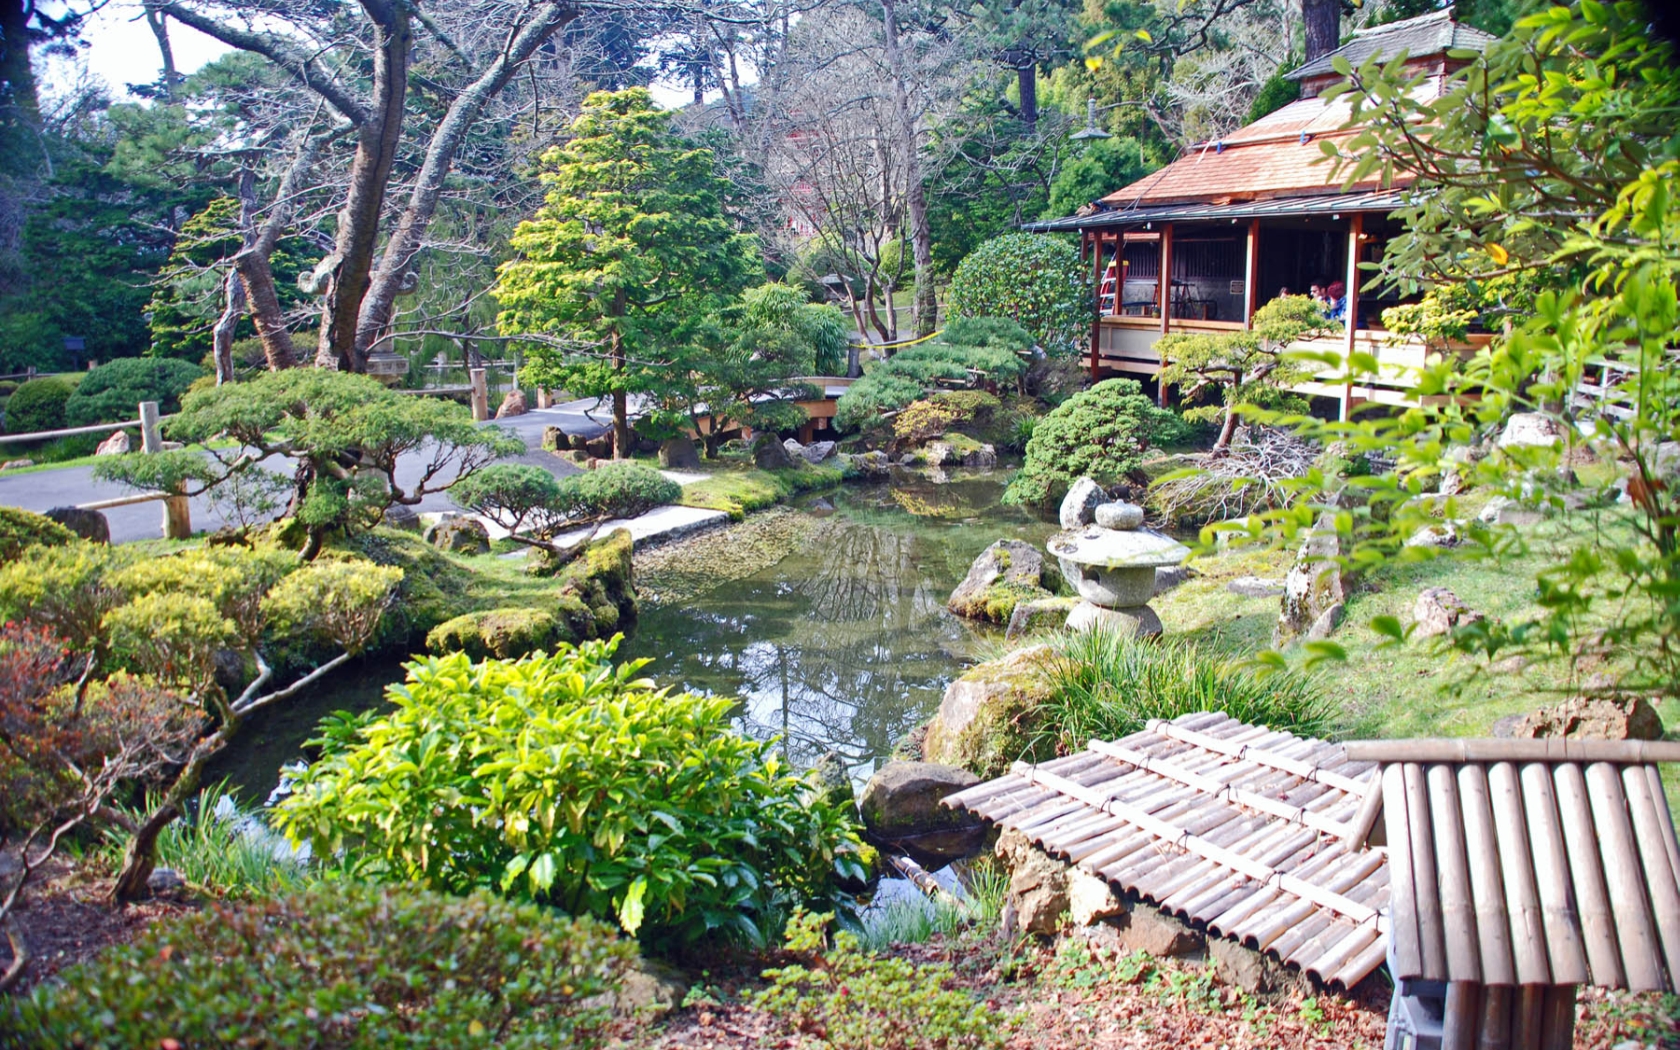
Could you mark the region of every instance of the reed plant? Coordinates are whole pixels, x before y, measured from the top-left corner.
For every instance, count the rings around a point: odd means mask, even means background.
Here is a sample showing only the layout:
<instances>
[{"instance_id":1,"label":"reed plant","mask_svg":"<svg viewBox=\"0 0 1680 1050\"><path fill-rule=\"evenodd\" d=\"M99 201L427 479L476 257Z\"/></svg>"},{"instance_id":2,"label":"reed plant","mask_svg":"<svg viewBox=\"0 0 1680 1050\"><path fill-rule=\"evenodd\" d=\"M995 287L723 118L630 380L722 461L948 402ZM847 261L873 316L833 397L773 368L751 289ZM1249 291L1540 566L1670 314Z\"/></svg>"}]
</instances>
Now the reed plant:
<instances>
[{"instance_id":1,"label":"reed plant","mask_svg":"<svg viewBox=\"0 0 1680 1050\"><path fill-rule=\"evenodd\" d=\"M224 899L262 899L300 888L312 880L309 867L259 815L241 810L225 782L204 789L182 818L169 824L159 837L156 854L156 867L171 869L196 890ZM120 863L128 833L116 831L106 845L113 863ZM129 813L136 820L142 820L156 801L151 799L144 810Z\"/></svg>"}]
</instances>

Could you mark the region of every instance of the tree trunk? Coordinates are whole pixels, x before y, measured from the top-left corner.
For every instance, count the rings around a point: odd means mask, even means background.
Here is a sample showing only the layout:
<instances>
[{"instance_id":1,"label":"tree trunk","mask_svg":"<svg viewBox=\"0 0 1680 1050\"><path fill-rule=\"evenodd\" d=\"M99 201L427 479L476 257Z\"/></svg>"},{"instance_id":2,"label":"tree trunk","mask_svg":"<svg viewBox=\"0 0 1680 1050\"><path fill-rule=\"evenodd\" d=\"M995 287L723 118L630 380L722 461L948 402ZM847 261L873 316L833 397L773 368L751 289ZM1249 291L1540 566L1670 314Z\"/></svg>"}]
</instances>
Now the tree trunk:
<instances>
[{"instance_id":1,"label":"tree trunk","mask_svg":"<svg viewBox=\"0 0 1680 1050\"><path fill-rule=\"evenodd\" d=\"M916 281L913 316L914 331L917 338L932 334L935 329L937 308L931 260L931 230L921 163L919 127L909 105L908 73L899 39L899 27L896 15L897 0L884 0L882 7L885 26L885 39L889 68L893 81L896 113L899 125L899 148L903 155L906 186L906 205L910 226Z\"/></svg>"},{"instance_id":2,"label":"tree trunk","mask_svg":"<svg viewBox=\"0 0 1680 1050\"><path fill-rule=\"evenodd\" d=\"M625 460L631 458L633 450L630 446L632 440L628 418L627 392L620 386L611 393L614 431L614 460ZM611 358L614 370L622 378L627 366L626 354L619 333L614 331L611 341Z\"/></svg>"},{"instance_id":3,"label":"tree trunk","mask_svg":"<svg viewBox=\"0 0 1680 1050\"><path fill-rule=\"evenodd\" d=\"M234 366L231 350L238 323L245 311L247 298L245 288L236 270L232 269L224 276L224 309L215 324L212 331L216 381L218 386L234 381Z\"/></svg>"},{"instance_id":4,"label":"tree trunk","mask_svg":"<svg viewBox=\"0 0 1680 1050\"><path fill-rule=\"evenodd\" d=\"M434 132L410 197L370 280L366 298L359 303L355 340L355 352L363 361L370 349L390 328L396 302L417 256L460 144L480 118L487 104L503 90L509 81L558 30L578 16L571 3L549 2L519 33L509 48L455 99Z\"/></svg>"},{"instance_id":5,"label":"tree trunk","mask_svg":"<svg viewBox=\"0 0 1680 1050\"><path fill-rule=\"evenodd\" d=\"M369 287L380 216L401 137L410 50L413 40L408 7L380 2L364 2L363 6L375 25L375 46L372 65L373 99L366 119L358 128L356 153L352 163L345 203L337 218L337 237L328 268L316 364L351 372L365 372L366 354L356 346L360 311Z\"/></svg>"},{"instance_id":6,"label":"tree trunk","mask_svg":"<svg viewBox=\"0 0 1680 1050\"><path fill-rule=\"evenodd\" d=\"M180 78L177 72L168 31L167 17L151 3L145 3L144 8L144 18L156 40L160 52L162 88L164 99L169 102L175 102L176 88Z\"/></svg>"},{"instance_id":7,"label":"tree trunk","mask_svg":"<svg viewBox=\"0 0 1680 1050\"><path fill-rule=\"evenodd\" d=\"M166 793L162 802L139 826L125 849L122 865L109 896L113 902L124 903L145 899L149 894L147 883L155 865L156 843L164 829L180 815L182 804L196 791L204 770L212 758L219 752L239 729L239 718L231 717L218 730L195 745L186 763Z\"/></svg>"},{"instance_id":8,"label":"tree trunk","mask_svg":"<svg viewBox=\"0 0 1680 1050\"><path fill-rule=\"evenodd\" d=\"M1341 6L1340 0L1303 0L1303 17L1305 25L1305 61L1310 62L1336 49L1339 45Z\"/></svg>"},{"instance_id":9,"label":"tree trunk","mask_svg":"<svg viewBox=\"0 0 1680 1050\"><path fill-rule=\"evenodd\" d=\"M1026 132L1030 135L1035 132L1038 113L1036 95L1036 62L1029 60L1024 64L1016 67L1020 100L1020 116Z\"/></svg>"},{"instance_id":10,"label":"tree trunk","mask_svg":"<svg viewBox=\"0 0 1680 1050\"><path fill-rule=\"evenodd\" d=\"M1228 404L1220 435L1210 450L1215 455L1224 453L1228 450L1238 423L1239 418L1236 412L1236 404L1234 400Z\"/></svg>"},{"instance_id":11,"label":"tree trunk","mask_svg":"<svg viewBox=\"0 0 1680 1050\"><path fill-rule=\"evenodd\" d=\"M284 320L268 256L253 251L243 253L235 259L236 270L244 289L246 302L263 347L269 370L277 371L297 365L295 346Z\"/></svg>"}]
</instances>

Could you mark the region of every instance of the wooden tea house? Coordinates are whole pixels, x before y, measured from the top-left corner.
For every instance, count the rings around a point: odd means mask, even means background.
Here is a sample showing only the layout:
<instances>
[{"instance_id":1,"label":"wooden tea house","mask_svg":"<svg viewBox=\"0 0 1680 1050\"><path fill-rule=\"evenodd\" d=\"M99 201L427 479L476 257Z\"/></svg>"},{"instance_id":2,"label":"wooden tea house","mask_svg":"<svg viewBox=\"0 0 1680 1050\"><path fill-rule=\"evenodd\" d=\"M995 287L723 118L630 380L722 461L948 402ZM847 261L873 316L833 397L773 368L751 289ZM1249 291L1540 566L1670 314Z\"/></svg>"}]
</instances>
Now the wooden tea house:
<instances>
[{"instance_id":1,"label":"wooden tea house","mask_svg":"<svg viewBox=\"0 0 1680 1050\"><path fill-rule=\"evenodd\" d=\"M1680 760L1680 743L1559 740L1405 740L1338 744L1246 724L1218 712L1153 721L1139 733L1039 765L1017 764L1008 775L948 796L943 803L1021 833L1038 848L1106 881L1113 891L1275 958L1332 987L1350 988L1386 963L1395 982L1388 1047L1511 1050L1570 1047L1578 985L1673 991L1680 972L1680 849L1654 762Z\"/></svg>"},{"instance_id":2,"label":"wooden tea house","mask_svg":"<svg viewBox=\"0 0 1680 1050\"><path fill-rule=\"evenodd\" d=\"M1425 361L1422 339L1396 339L1382 328L1382 310L1400 301L1360 286L1371 279L1357 265L1381 259L1386 243L1404 229L1393 213L1407 204L1407 184L1384 187L1374 180L1345 188L1320 149L1324 140L1346 140L1351 109L1347 99L1325 100L1321 92L1342 79L1331 65L1340 56L1356 67L1369 58L1407 56L1407 68L1426 77L1418 90L1427 97L1439 94L1447 77L1467 63L1465 53L1482 49L1493 37L1453 21L1450 9L1355 32L1349 42L1288 74L1302 86L1299 100L1221 139L1198 144L1168 166L1102 198L1076 216L1025 226L1034 232L1077 232L1095 283L1097 303L1088 349L1092 378L1116 375L1151 378L1164 367L1154 343L1170 332L1204 332L1247 328L1257 307L1282 294L1306 294L1313 283L1344 286L1345 331L1310 341L1302 348L1344 354L1357 350L1375 354L1382 366L1380 379L1356 389L1334 379L1336 369L1296 388L1297 393L1337 399L1343 416L1358 402L1404 404L1406 377ZM1486 340L1475 336L1465 350Z\"/></svg>"}]
</instances>

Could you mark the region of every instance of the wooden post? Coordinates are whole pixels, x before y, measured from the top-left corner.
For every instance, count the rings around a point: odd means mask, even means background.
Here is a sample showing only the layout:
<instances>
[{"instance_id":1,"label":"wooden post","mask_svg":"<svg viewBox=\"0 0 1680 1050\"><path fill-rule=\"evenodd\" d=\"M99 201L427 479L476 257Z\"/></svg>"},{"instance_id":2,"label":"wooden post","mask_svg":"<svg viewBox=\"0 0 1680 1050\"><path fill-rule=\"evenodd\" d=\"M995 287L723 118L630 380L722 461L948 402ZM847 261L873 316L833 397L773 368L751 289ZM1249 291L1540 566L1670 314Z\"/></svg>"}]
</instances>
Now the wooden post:
<instances>
[{"instance_id":1,"label":"wooden post","mask_svg":"<svg viewBox=\"0 0 1680 1050\"><path fill-rule=\"evenodd\" d=\"M1448 985L1443 1020L1442 1050L1476 1050L1478 1030L1481 1019L1481 986L1475 982L1455 981ZM1438 766L1451 778L1451 771Z\"/></svg>"},{"instance_id":2,"label":"wooden post","mask_svg":"<svg viewBox=\"0 0 1680 1050\"><path fill-rule=\"evenodd\" d=\"M165 539L189 539L192 534L189 501L185 495L167 495L163 500L163 513L162 528ZM159 408L157 403L148 401L138 404L142 437L142 450L144 454L155 454L163 450L159 430Z\"/></svg>"},{"instance_id":3,"label":"wooden post","mask_svg":"<svg viewBox=\"0 0 1680 1050\"><path fill-rule=\"evenodd\" d=\"M1244 319L1245 327L1252 328L1252 318L1257 306L1257 293L1256 282L1258 270L1259 230L1259 218L1250 219L1247 241L1245 272Z\"/></svg>"},{"instance_id":4,"label":"wooden post","mask_svg":"<svg viewBox=\"0 0 1680 1050\"><path fill-rule=\"evenodd\" d=\"M1088 242L1092 256L1093 280L1093 319L1092 324L1089 368L1092 381L1097 381L1100 377L1100 347L1102 308L1102 300L1101 289L1103 277L1102 252L1102 235L1100 231L1094 231L1089 235ZM1119 292L1117 287L1117 310Z\"/></svg>"},{"instance_id":5,"label":"wooden post","mask_svg":"<svg viewBox=\"0 0 1680 1050\"><path fill-rule=\"evenodd\" d=\"M1351 216L1349 234L1345 284L1346 306L1344 314L1346 326L1344 341L1344 372L1349 370L1354 349L1357 326L1359 259L1360 243L1362 238L1363 214L1356 212ZM1346 423L1350 418L1354 402L1350 372L1342 393L1340 408L1340 420Z\"/></svg>"},{"instance_id":6,"label":"wooden post","mask_svg":"<svg viewBox=\"0 0 1680 1050\"><path fill-rule=\"evenodd\" d=\"M481 367L469 369L469 376L471 388L471 411L475 421L484 421L489 418L488 393L485 368Z\"/></svg>"},{"instance_id":7,"label":"wooden post","mask_svg":"<svg viewBox=\"0 0 1680 1050\"><path fill-rule=\"evenodd\" d=\"M552 408L552 393L547 387L538 387L536 392L537 398L537 407L540 409Z\"/></svg>"},{"instance_id":8,"label":"wooden post","mask_svg":"<svg viewBox=\"0 0 1680 1050\"><path fill-rule=\"evenodd\" d=\"M1161 235L1160 286L1161 335L1165 336L1169 330L1171 314L1171 297L1172 291L1171 280L1172 258L1173 224L1165 223ZM1166 407L1166 385L1159 379L1160 371L1157 372L1157 401L1159 406ZM1164 357L1159 359L1161 371L1167 366Z\"/></svg>"}]
</instances>

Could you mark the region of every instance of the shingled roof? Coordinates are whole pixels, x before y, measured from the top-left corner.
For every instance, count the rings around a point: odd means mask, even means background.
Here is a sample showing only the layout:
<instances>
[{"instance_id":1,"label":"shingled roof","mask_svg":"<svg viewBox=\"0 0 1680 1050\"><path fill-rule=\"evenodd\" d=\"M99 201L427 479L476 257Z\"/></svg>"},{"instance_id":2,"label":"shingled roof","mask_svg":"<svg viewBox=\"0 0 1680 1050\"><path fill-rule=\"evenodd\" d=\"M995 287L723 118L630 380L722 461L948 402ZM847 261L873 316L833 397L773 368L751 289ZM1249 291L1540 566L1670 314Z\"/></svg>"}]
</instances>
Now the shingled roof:
<instances>
[{"instance_id":1,"label":"shingled roof","mask_svg":"<svg viewBox=\"0 0 1680 1050\"><path fill-rule=\"evenodd\" d=\"M1452 8L1448 8L1401 21L1355 30L1346 43L1285 75L1287 79L1299 81L1334 73L1333 62L1336 57L1344 58L1356 69L1371 57L1392 58L1404 51L1413 58L1456 50L1482 50L1497 38L1490 34L1454 21Z\"/></svg>"}]
</instances>

